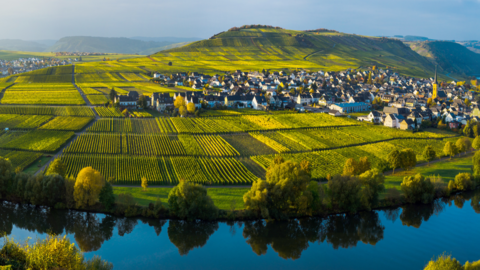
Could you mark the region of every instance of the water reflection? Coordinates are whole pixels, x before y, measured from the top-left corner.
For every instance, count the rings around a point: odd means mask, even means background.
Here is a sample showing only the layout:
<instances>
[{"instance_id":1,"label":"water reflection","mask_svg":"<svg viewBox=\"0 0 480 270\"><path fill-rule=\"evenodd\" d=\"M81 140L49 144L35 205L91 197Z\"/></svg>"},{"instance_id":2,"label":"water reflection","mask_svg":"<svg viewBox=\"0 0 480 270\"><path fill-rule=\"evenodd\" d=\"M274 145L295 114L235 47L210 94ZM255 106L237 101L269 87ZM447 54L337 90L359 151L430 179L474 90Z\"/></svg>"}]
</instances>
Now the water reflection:
<instances>
[{"instance_id":1,"label":"water reflection","mask_svg":"<svg viewBox=\"0 0 480 270\"><path fill-rule=\"evenodd\" d=\"M480 191L475 192L458 194L448 199L437 200L433 203L426 205L407 205L399 208L368 212L364 212L354 215L337 215L324 218L310 218L277 222L256 221L236 222L226 222L230 227L231 234L235 235L237 231L241 232L245 241L256 255L265 255L270 247L282 258L295 260L300 258L303 252L309 248L311 244L327 244L335 249L356 247L359 242L369 245L375 245L384 238L384 232L385 228L380 219L382 213L387 221L396 222L399 218L403 225L418 228L434 214L438 215L449 205L454 205L459 208L463 208L468 201L476 213L480 214ZM130 234L140 222L154 228L156 236L160 235L167 220L122 218L107 215L58 210L46 208L36 208L24 205L20 206L5 202L0 205L0 231L10 235L14 227L42 234L49 232L59 234L67 233L72 235L83 252L97 251L114 236L115 228L120 237ZM205 247L211 236L219 229L219 222L189 222L177 220L170 220L167 231L169 240L177 248L180 255L187 255L192 249Z\"/></svg>"}]
</instances>

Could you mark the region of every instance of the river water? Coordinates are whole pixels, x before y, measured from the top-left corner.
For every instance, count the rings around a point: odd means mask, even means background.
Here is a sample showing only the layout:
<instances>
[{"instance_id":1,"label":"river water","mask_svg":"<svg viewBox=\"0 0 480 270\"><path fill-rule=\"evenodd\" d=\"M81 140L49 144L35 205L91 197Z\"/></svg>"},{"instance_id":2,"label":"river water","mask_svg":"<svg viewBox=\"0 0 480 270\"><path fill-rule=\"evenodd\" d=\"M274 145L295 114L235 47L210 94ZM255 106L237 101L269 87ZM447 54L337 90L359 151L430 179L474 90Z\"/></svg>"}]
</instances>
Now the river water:
<instances>
[{"instance_id":1,"label":"river water","mask_svg":"<svg viewBox=\"0 0 480 270\"><path fill-rule=\"evenodd\" d=\"M0 204L0 230L19 240L46 236L46 232L64 233L84 251L87 258L98 255L114 264L114 269L290 269L422 269L431 258L444 252L451 254L462 262L480 260L480 191L453 196L449 199L438 200L428 205L412 205L394 209L366 212L355 215L344 215L279 222L192 222L119 218L98 214L86 214L81 212L38 209L6 203Z\"/></svg>"}]
</instances>

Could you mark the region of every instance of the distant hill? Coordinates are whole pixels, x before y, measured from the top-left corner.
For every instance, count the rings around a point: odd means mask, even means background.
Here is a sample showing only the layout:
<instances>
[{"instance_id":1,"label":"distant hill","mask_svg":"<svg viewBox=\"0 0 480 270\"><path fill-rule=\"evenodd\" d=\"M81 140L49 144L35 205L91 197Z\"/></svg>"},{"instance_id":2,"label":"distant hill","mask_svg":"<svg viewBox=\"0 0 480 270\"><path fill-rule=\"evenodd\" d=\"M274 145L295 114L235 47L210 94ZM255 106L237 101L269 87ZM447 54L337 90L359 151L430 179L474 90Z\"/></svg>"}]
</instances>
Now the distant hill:
<instances>
[{"instance_id":1,"label":"distant hill","mask_svg":"<svg viewBox=\"0 0 480 270\"><path fill-rule=\"evenodd\" d=\"M179 43L176 43L160 47L151 48L143 51L138 54L144 55L148 55L158 53L158 52L170 49L175 48L181 47L191 43L192 42L183 42Z\"/></svg>"},{"instance_id":2,"label":"distant hill","mask_svg":"<svg viewBox=\"0 0 480 270\"><path fill-rule=\"evenodd\" d=\"M189 72L192 61L194 61L196 70L212 72L240 69L245 70L252 70L273 69L273 70L303 68L317 70L340 70L348 68L367 68L375 65L380 68L389 68L404 74L420 76L432 76L434 67L431 62L413 51L400 40L387 38L379 38L347 34L324 29L305 31L286 30L280 28L252 26L240 27L216 34L209 39L193 42L185 46L171 49L155 54L152 60L167 64L172 61L172 66L164 69L183 69Z\"/></svg>"},{"instance_id":3,"label":"distant hill","mask_svg":"<svg viewBox=\"0 0 480 270\"><path fill-rule=\"evenodd\" d=\"M475 53L463 46L457 43L445 41L429 41L423 42L410 43L410 47L419 54L428 58L434 63L438 64L442 68L444 72L449 73L457 74L465 76L472 76L480 73L480 54Z\"/></svg>"},{"instance_id":4,"label":"distant hill","mask_svg":"<svg viewBox=\"0 0 480 270\"><path fill-rule=\"evenodd\" d=\"M143 54L141 53L155 48L159 48L173 44L175 42L162 41L164 42L144 41L126 38L112 38L98 37L76 36L74 37L65 37L56 42L53 46L49 47L46 51L57 52L63 51L72 52L93 52L108 53Z\"/></svg>"},{"instance_id":5,"label":"distant hill","mask_svg":"<svg viewBox=\"0 0 480 270\"><path fill-rule=\"evenodd\" d=\"M402 38L406 41L425 41L430 40L429 38L420 36L413 36L407 35Z\"/></svg>"},{"instance_id":6,"label":"distant hill","mask_svg":"<svg viewBox=\"0 0 480 270\"><path fill-rule=\"evenodd\" d=\"M196 41L200 40L203 38L189 37L191 38L177 37L141 37L137 36L135 37L131 37L131 39L134 39L144 41L162 42L166 42L179 43Z\"/></svg>"},{"instance_id":7,"label":"distant hill","mask_svg":"<svg viewBox=\"0 0 480 270\"><path fill-rule=\"evenodd\" d=\"M3 39L5 40L0 40L0 50L20 51L39 52L44 52L48 47L47 45L39 43L40 42L27 41L15 39Z\"/></svg>"}]
</instances>

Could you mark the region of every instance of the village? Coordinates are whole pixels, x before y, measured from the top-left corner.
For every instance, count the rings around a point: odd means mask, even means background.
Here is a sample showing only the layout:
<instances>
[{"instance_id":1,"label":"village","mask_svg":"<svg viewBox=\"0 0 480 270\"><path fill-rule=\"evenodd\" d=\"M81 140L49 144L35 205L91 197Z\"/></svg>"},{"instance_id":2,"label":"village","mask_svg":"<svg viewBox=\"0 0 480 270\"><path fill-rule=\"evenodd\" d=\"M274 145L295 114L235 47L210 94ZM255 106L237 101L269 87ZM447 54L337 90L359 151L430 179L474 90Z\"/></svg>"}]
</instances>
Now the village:
<instances>
[{"instance_id":1,"label":"village","mask_svg":"<svg viewBox=\"0 0 480 270\"><path fill-rule=\"evenodd\" d=\"M0 59L0 77L5 76L24 73L44 68L63 65L67 65L72 63L72 61L76 61L78 60L66 59L40 58L35 57L30 58L21 58L14 60L9 61Z\"/></svg>"},{"instance_id":2,"label":"village","mask_svg":"<svg viewBox=\"0 0 480 270\"><path fill-rule=\"evenodd\" d=\"M152 81L172 87L178 86L191 87L193 91L177 92L171 97L169 93L154 93L148 101L148 106L160 112L174 110L173 103L178 96L184 97L187 104L194 103L197 109L205 109L248 108L267 111L278 110L294 110L299 112L326 113L339 117L354 117L358 120L405 130L415 130L422 126L430 127L433 123L453 129L457 129L471 120L478 121L480 116L477 97L470 85L457 82L439 83L437 77L424 79L402 76L390 70L374 69L363 71L348 70L339 72L320 72L308 73L304 71L294 72L288 75L281 72L243 72L238 70L231 74L213 76L196 73L179 73L168 76L154 73ZM119 97L120 107L135 107L139 96L137 92Z\"/></svg>"}]
</instances>

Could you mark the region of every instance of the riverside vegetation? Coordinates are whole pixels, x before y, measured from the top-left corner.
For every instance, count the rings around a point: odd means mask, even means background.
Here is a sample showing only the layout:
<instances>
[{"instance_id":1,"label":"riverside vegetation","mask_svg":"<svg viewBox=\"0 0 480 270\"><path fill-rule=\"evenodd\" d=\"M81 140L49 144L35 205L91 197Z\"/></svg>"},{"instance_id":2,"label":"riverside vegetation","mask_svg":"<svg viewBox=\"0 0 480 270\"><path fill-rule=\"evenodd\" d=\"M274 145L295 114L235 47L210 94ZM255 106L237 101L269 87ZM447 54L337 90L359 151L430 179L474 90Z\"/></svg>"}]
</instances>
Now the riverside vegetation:
<instances>
[{"instance_id":1,"label":"riverside vegetation","mask_svg":"<svg viewBox=\"0 0 480 270\"><path fill-rule=\"evenodd\" d=\"M178 185L168 193L168 209L159 200L144 207L139 206L131 194L127 193L120 194L115 198L112 186L113 179L105 179L101 173L90 167L83 168L75 178L66 175L67 168L61 159L55 159L44 175L31 176L20 172L15 173L9 160L0 157L0 195L2 199L14 202L48 206L62 209L66 208L111 213L117 215L150 217L154 218L201 219L205 220L224 219L255 219L262 218L279 220L304 216L323 215L346 212L351 213L381 207L400 205L406 203L430 203L434 198L448 196L453 192L472 190L480 184L480 152L476 152L473 158L473 175L469 173L461 173L448 183L418 174L405 177L400 186L401 192L395 188L385 189L385 177L382 170L371 165L368 157L363 157L358 161L354 159L348 159L345 164L343 173L327 177L328 183L313 181L311 164L305 160L298 163L284 159L280 156L276 157L267 171L265 180L257 179L244 195L245 210L236 210L234 201L230 210L221 210L216 207L204 186L182 179ZM388 157L389 164L381 165L408 169L416 165L416 157L410 148L401 151L393 150ZM148 181L145 177L142 186L148 189ZM425 153L435 155L427 146ZM379 195L386 190L384 198Z\"/></svg>"}]
</instances>

